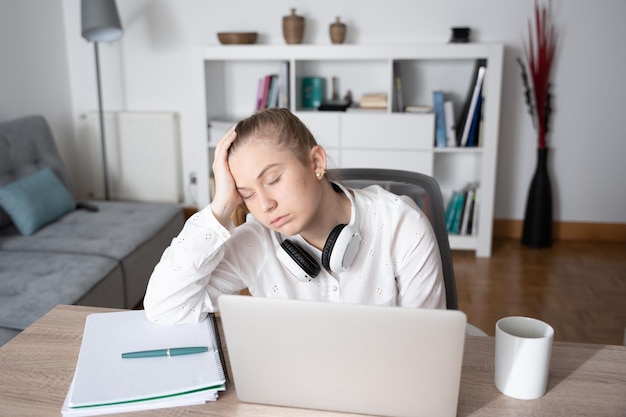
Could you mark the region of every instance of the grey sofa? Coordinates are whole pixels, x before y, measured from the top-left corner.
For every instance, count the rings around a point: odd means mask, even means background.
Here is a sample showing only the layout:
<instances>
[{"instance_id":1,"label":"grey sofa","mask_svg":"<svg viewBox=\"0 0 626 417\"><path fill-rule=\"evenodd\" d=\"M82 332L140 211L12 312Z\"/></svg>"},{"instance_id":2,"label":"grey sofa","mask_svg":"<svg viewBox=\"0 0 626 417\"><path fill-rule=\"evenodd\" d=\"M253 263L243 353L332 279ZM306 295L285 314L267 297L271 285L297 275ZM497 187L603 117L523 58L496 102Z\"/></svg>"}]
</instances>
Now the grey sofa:
<instances>
[{"instance_id":1,"label":"grey sofa","mask_svg":"<svg viewBox=\"0 0 626 417\"><path fill-rule=\"evenodd\" d=\"M48 167L68 190L69 186L67 174L54 142L51 131L45 119L40 116L29 116L0 124L0 346L58 304L75 304L122 308L133 308L141 302L152 270L166 247L183 226L185 215L178 204L107 201L91 201L98 211L71 208L68 212L32 233L24 234L14 221L20 213L9 216L3 208L9 208L1 192L21 182Z\"/></svg>"}]
</instances>

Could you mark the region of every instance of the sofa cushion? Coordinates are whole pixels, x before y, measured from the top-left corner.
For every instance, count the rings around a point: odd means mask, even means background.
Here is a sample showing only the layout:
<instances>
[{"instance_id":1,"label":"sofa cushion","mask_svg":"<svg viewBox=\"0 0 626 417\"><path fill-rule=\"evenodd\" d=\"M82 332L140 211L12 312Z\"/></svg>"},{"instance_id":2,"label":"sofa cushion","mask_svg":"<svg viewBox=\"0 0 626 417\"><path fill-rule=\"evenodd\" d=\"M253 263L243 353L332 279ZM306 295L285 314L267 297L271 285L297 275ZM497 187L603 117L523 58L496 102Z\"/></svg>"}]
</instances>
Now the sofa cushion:
<instances>
[{"instance_id":1,"label":"sofa cushion","mask_svg":"<svg viewBox=\"0 0 626 417\"><path fill-rule=\"evenodd\" d=\"M68 189L71 189L65 168L55 144L53 136L48 124L44 117L37 115L35 116L28 116L0 123L0 186L36 172L45 167L49 167L58 176ZM11 220L1 207L0 210L0 228L11 224Z\"/></svg>"},{"instance_id":2,"label":"sofa cushion","mask_svg":"<svg viewBox=\"0 0 626 417\"><path fill-rule=\"evenodd\" d=\"M21 236L11 227L0 230L0 250L10 250L88 254L100 255L121 261L141 245L151 238L175 217L181 216L182 208L169 203L151 203L108 201L91 201L100 211L94 212L77 209L30 236Z\"/></svg>"},{"instance_id":3,"label":"sofa cushion","mask_svg":"<svg viewBox=\"0 0 626 417\"><path fill-rule=\"evenodd\" d=\"M0 205L7 212L21 234L30 235L45 225L58 219L69 212L75 209L76 204L68 190L50 168L46 167L33 174L24 177L0 187Z\"/></svg>"},{"instance_id":4,"label":"sofa cushion","mask_svg":"<svg viewBox=\"0 0 626 417\"><path fill-rule=\"evenodd\" d=\"M0 251L0 326L17 330L23 330L58 304L74 304L93 288L113 273L117 273L120 293L124 291L118 261L106 257L56 253L44 253L13 251Z\"/></svg>"}]
</instances>

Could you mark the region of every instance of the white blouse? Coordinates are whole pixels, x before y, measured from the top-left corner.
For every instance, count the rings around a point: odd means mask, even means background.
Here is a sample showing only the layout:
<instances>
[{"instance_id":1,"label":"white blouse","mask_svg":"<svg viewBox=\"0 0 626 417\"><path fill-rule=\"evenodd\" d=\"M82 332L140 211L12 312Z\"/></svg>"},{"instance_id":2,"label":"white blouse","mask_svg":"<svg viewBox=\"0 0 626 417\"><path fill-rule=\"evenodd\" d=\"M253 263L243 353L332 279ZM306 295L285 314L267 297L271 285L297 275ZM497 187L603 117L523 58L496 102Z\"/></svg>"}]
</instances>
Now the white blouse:
<instances>
[{"instance_id":1,"label":"white blouse","mask_svg":"<svg viewBox=\"0 0 626 417\"><path fill-rule=\"evenodd\" d=\"M236 293L245 288L254 296L335 302L430 308L446 308L445 291L440 256L435 235L428 219L410 198L397 196L375 185L361 190L353 189L355 208L358 212L361 245L350 268L340 273L329 272L323 268L319 275L308 282L299 281L277 260L276 251L280 244L275 233L266 228L249 214L245 223L229 231L218 222L208 206L188 219L183 229L166 250L152 273L144 300L144 307L149 320L171 324L196 322L205 318L209 312L217 311L219 295ZM307 249L321 265L321 251L310 245L300 235L288 237L300 246Z\"/></svg>"}]
</instances>

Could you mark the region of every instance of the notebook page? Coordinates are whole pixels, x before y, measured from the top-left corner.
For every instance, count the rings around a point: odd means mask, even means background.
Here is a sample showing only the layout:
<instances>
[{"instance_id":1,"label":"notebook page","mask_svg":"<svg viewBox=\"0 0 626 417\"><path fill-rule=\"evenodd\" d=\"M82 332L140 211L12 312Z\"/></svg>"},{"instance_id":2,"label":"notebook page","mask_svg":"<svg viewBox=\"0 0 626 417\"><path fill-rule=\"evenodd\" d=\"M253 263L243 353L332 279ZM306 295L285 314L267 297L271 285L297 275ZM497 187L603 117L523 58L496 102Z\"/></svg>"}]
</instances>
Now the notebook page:
<instances>
[{"instance_id":1,"label":"notebook page","mask_svg":"<svg viewBox=\"0 0 626 417\"><path fill-rule=\"evenodd\" d=\"M215 388L223 389L224 377L216 348L215 334L211 330L209 320L194 324L172 326L157 324L149 321L142 310L92 314L87 317L84 333L76 369L73 389L70 395L69 407L77 407L112 404L174 395L200 389ZM133 359L122 359L120 355L124 352L183 347L187 346L209 346L209 352L173 357L160 357Z\"/></svg>"}]
</instances>

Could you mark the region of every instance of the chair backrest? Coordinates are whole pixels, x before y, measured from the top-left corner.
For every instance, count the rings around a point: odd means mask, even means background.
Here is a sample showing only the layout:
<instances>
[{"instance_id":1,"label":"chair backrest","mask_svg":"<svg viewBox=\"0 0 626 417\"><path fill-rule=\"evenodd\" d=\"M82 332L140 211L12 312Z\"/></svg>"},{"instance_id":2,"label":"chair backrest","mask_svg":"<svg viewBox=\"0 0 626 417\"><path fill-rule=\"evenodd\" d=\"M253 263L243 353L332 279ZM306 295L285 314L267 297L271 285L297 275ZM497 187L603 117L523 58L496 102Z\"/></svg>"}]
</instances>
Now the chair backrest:
<instances>
[{"instance_id":1,"label":"chair backrest","mask_svg":"<svg viewBox=\"0 0 626 417\"><path fill-rule=\"evenodd\" d=\"M369 185L377 184L391 192L398 195L405 195L411 197L428 217L436 236L441 257L446 294L447 308L457 310L458 305L455 278L451 253L445 219L445 213L441 191L437 182L433 177L420 173L400 170L361 168L344 168L330 170L331 175L335 175L344 185L353 188L363 188Z\"/></svg>"}]
</instances>

